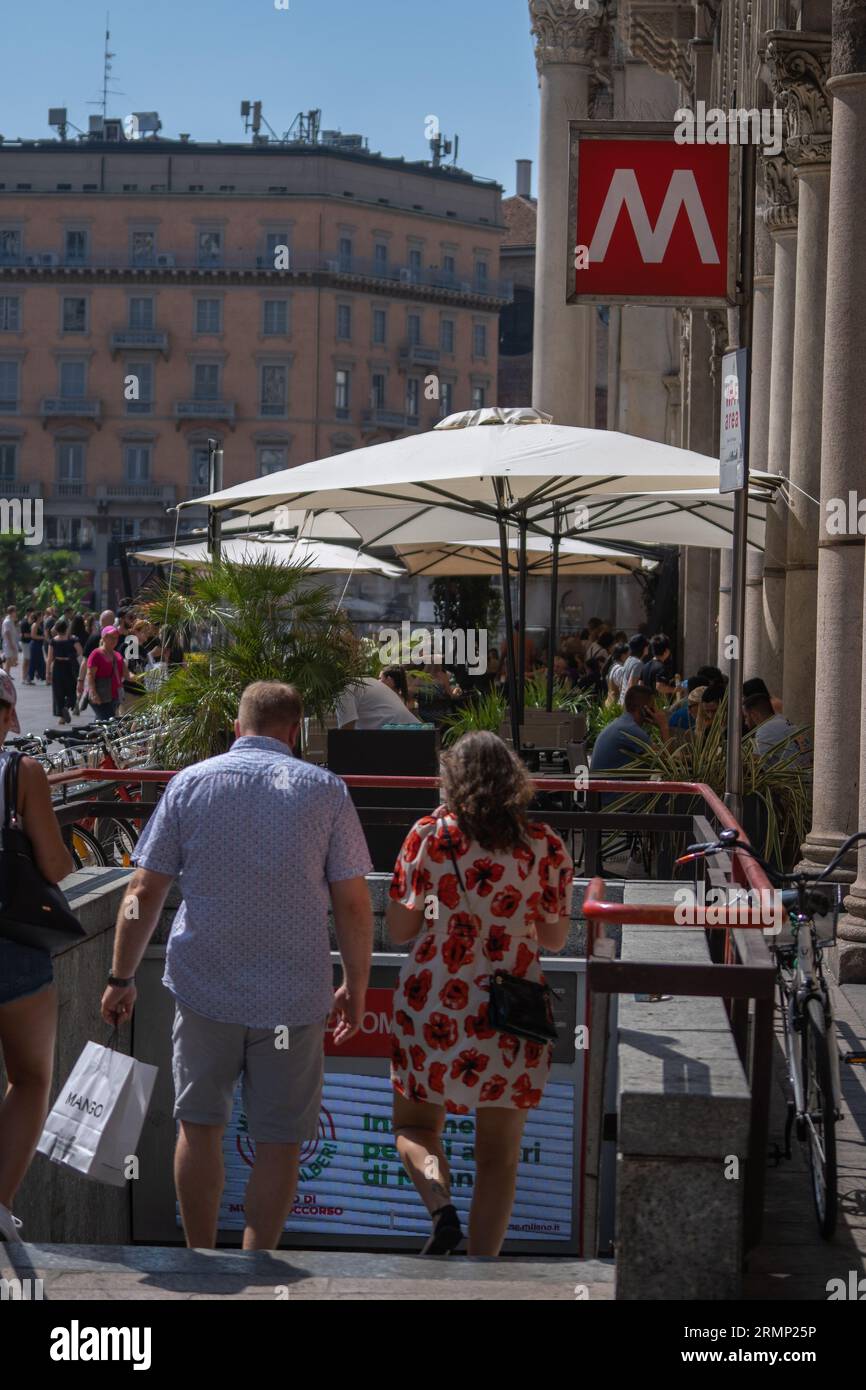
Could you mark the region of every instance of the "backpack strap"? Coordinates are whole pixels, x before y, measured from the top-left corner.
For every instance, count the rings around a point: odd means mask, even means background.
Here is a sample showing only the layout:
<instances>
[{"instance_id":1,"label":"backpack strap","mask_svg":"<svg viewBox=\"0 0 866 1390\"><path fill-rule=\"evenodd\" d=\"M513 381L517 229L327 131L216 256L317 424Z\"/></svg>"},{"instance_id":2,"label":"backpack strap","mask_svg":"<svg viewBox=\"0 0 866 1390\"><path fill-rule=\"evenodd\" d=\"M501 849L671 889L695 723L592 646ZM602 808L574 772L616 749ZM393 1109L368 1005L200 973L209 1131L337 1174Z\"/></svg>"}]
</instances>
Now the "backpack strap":
<instances>
[{"instance_id":1,"label":"backpack strap","mask_svg":"<svg viewBox=\"0 0 866 1390\"><path fill-rule=\"evenodd\" d=\"M17 804L18 796L18 784L20 760L22 756L19 750L9 750L4 752L4 830L13 826L18 826L19 821Z\"/></svg>"}]
</instances>

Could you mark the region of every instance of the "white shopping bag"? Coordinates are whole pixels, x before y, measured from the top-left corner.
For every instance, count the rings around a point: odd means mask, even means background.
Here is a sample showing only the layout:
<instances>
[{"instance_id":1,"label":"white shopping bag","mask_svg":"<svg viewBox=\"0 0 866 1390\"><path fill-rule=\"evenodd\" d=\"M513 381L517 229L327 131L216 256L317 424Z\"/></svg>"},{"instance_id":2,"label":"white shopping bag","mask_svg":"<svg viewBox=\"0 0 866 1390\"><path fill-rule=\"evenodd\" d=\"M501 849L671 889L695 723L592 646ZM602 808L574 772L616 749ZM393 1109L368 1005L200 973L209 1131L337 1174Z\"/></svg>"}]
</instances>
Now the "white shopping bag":
<instances>
[{"instance_id":1,"label":"white shopping bag","mask_svg":"<svg viewBox=\"0 0 866 1390\"><path fill-rule=\"evenodd\" d=\"M65 1165L94 1180L121 1187L125 1185L124 1170L127 1158L135 1153L151 1097L158 1069L89 1040L49 1113L37 1149L53 1161Z\"/></svg>"}]
</instances>

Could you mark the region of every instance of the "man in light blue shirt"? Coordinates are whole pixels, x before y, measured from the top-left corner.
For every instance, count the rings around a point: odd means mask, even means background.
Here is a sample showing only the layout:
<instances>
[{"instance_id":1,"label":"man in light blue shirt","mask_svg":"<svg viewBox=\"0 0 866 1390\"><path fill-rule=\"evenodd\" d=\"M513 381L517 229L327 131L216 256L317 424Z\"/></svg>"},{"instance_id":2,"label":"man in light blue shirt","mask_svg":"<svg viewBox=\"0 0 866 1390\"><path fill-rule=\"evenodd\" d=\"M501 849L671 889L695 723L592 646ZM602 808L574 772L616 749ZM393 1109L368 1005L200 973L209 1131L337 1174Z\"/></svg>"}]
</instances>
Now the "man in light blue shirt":
<instances>
[{"instance_id":1,"label":"man in light blue shirt","mask_svg":"<svg viewBox=\"0 0 866 1390\"><path fill-rule=\"evenodd\" d=\"M335 1041L343 1042L357 1032L362 1018L372 950L372 912L366 880L371 864L363 831L343 780L292 755L303 711L297 690L277 682L256 682L244 691L235 725L236 740L229 752L182 770L170 781L135 850L136 871L118 915L112 973L102 1001L102 1017L114 1024L127 1020L135 1001L134 974L160 916L170 884L177 878L184 899L170 931L163 982L174 996L173 1065L179 1133L175 1159L175 1178L187 1242L193 1248L213 1248L223 1183L222 1140L238 1078L243 1077L244 1107L257 1154L245 1197L244 1249L275 1249L296 1195L300 1144L316 1136L322 1088L324 1031L329 1014L336 1016ZM328 936L328 906L332 908L345 979L334 995Z\"/></svg>"}]
</instances>

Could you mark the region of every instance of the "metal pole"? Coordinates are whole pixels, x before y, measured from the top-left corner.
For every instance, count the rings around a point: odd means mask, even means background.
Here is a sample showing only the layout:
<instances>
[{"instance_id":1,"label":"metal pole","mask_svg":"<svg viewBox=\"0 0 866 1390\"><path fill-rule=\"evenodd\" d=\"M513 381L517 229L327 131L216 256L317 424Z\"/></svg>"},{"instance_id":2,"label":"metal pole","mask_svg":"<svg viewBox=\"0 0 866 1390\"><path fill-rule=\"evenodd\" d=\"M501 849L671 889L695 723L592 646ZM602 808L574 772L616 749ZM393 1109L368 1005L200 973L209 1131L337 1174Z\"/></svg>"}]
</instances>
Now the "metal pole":
<instances>
[{"instance_id":1,"label":"metal pole","mask_svg":"<svg viewBox=\"0 0 866 1390\"><path fill-rule=\"evenodd\" d=\"M561 511L557 507L554 512L554 522L550 587L549 626L547 672L546 708L548 712L552 711L554 676L554 662L556 643L558 580L558 573L561 527Z\"/></svg>"},{"instance_id":2,"label":"metal pole","mask_svg":"<svg viewBox=\"0 0 866 1390\"><path fill-rule=\"evenodd\" d=\"M126 597L131 598L135 597L132 592L132 583L129 565L129 549L142 545L140 541L133 541L131 542L120 542L119 549L119 560L123 583Z\"/></svg>"},{"instance_id":3,"label":"metal pole","mask_svg":"<svg viewBox=\"0 0 866 1390\"><path fill-rule=\"evenodd\" d=\"M527 522L525 513L522 513L519 523L518 584L519 606L519 624L517 662L519 677L518 703L520 722L524 720L526 668L526 599L527 577Z\"/></svg>"},{"instance_id":4,"label":"metal pole","mask_svg":"<svg viewBox=\"0 0 866 1390\"><path fill-rule=\"evenodd\" d=\"M513 631L513 615L511 599L508 542L504 513L504 502L500 480L495 481L499 513L498 523L500 547L500 563L503 593L503 605L506 634L506 649L508 698L513 747L518 756L520 752L520 718L517 699L517 684L514 666Z\"/></svg>"},{"instance_id":5,"label":"metal pole","mask_svg":"<svg viewBox=\"0 0 866 1390\"><path fill-rule=\"evenodd\" d=\"M208 487L209 493L220 491L223 485L223 453L218 440L209 437L208 442ZM221 512L213 507L208 507L208 549L212 564L219 563L221 556Z\"/></svg>"},{"instance_id":6,"label":"metal pole","mask_svg":"<svg viewBox=\"0 0 866 1390\"><path fill-rule=\"evenodd\" d=\"M734 493L733 545L731 593L731 650L728 701L726 788L725 802L736 818L741 821L743 808L742 723L742 644L745 622L745 605L749 468L748 426L745 426L744 487ZM742 146L742 175L740 242L740 294L738 346L747 350L747 380L746 407L751 407L751 362L753 298L756 150L752 143Z\"/></svg>"}]
</instances>

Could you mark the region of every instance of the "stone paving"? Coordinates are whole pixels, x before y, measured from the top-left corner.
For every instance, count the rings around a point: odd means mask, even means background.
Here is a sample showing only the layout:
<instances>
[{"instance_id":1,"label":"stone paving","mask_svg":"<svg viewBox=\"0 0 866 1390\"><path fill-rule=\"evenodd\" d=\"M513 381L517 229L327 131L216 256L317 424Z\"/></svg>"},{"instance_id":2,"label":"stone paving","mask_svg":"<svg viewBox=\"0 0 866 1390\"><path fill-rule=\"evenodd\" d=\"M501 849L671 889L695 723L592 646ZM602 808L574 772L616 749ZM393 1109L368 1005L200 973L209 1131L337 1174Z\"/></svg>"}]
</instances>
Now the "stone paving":
<instances>
[{"instance_id":1,"label":"stone paving","mask_svg":"<svg viewBox=\"0 0 866 1390\"><path fill-rule=\"evenodd\" d=\"M56 1301L219 1300L384 1300L415 1301L448 1300L563 1301L613 1299L614 1261L515 1259L422 1258L417 1256L309 1251L282 1251L270 1253L209 1252L160 1247L110 1247L0 1244L0 1279L43 1279L43 1299Z\"/></svg>"}]
</instances>

